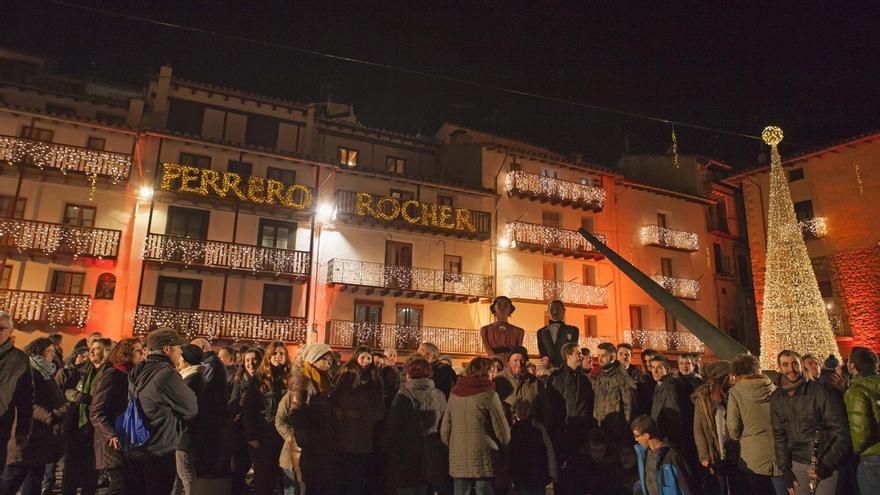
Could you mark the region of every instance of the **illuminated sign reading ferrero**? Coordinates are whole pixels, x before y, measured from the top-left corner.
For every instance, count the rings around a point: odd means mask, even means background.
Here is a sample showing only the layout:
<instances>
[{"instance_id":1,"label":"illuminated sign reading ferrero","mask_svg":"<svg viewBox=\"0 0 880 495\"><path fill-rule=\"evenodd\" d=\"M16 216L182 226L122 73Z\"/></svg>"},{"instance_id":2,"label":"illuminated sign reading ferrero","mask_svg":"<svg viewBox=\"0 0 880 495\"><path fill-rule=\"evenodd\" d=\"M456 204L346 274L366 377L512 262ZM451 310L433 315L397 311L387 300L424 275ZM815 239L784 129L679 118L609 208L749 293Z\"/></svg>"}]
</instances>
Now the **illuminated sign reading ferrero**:
<instances>
[{"instance_id":1,"label":"illuminated sign reading ferrero","mask_svg":"<svg viewBox=\"0 0 880 495\"><path fill-rule=\"evenodd\" d=\"M414 200L407 200L402 202L396 198L388 196L375 196L368 193L358 192L356 196L355 214L359 216L369 216L382 221L389 222L401 219L407 223L414 225L429 226L452 231L469 232L475 232L476 228L471 218L470 211L466 209L454 208L450 206L425 203Z\"/></svg>"},{"instance_id":2,"label":"illuminated sign reading ferrero","mask_svg":"<svg viewBox=\"0 0 880 495\"><path fill-rule=\"evenodd\" d=\"M209 196L236 199L246 202L271 205L275 204L294 209L308 209L312 203L312 193L310 188L302 185L288 185L278 180L252 176L245 181L240 175L233 172L219 172L213 169L205 169L197 167L170 163L164 163L162 171L160 189Z\"/></svg>"}]
</instances>

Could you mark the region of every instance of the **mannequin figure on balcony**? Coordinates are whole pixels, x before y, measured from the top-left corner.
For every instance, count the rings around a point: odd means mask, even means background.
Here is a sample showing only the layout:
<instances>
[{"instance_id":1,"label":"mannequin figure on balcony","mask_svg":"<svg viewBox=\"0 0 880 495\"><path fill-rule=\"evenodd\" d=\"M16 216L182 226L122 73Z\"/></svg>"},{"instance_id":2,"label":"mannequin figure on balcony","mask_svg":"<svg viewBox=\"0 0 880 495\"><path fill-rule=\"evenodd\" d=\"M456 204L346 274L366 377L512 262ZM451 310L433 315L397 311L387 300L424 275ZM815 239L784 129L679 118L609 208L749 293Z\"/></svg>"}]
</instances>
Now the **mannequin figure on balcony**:
<instances>
[{"instance_id":1,"label":"mannequin figure on balcony","mask_svg":"<svg viewBox=\"0 0 880 495\"><path fill-rule=\"evenodd\" d=\"M482 327L480 333L485 353L489 356L497 355L507 364L512 347L522 346L524 337L524 330L509 323L508 318L516 310L508 296L497 296L490 306L490 312L494 315L496 322Z\"/></svg>"},{"instance_id":2,"label":"mannequin figure on balcony","mask_svg":"<svg viewBox=\"0 0 880 495\"><path fill-rule=\"evenodd\" d=\"M548 311L550 320L548 324L538 330L537 338L539 353L541 359L547 361L555 368L562 366L563 362L561 351L562 346L568 343L577 343L579 338L579 328L565 323L565 307L562 301L558 300L552 300L548 306Z\"/></svg>"}]
</instances>

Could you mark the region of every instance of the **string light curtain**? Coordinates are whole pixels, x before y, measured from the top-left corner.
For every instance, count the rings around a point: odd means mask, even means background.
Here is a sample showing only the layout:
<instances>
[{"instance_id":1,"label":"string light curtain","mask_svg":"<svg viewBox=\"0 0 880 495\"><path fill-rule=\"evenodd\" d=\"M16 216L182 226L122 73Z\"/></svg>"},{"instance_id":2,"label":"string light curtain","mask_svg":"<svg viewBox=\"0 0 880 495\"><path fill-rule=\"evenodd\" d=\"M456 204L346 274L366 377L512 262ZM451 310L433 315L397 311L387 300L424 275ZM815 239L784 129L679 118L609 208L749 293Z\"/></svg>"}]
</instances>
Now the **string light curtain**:
<instances>
[{"instance_id":1,"label":"string light curtain","mask_svg":"<svg viewBox=\"0 0 880 495\"><path fill-rule=\"evenodd\" d=\"M832 355L840 356L829 320L825 304L821 296L811 262L795 212L778 148L783 136L781 128L771 126L764 129L762 137L771 148L771 163L766 264L761 336L761 365L763 369L777 369L776 357L781 350L789 349L802 353L811 353L823 358Z\"/></svg>"}]
</instances>

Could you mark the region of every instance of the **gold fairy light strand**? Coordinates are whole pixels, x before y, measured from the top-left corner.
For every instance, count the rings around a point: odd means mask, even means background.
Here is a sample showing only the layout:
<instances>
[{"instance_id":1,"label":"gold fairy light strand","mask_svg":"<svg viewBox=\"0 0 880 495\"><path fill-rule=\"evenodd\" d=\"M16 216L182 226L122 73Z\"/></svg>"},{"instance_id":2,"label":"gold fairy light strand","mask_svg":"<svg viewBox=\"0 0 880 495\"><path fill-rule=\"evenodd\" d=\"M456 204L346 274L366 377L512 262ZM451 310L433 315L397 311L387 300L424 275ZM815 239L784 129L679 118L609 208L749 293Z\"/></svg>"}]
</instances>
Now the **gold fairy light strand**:
<instances>
[{"instance_id":1,"label":"gold fairy light strand","mask_svg":"<svg viewBox=\"0 0 880 495\"><path fill-rule=\"evenodd\" d=\"M711 256L709 247L707 246L705 249L706 257L705 255L706 261L706 269L711 272Z\"/></svg>"},{"instance_id":2,"label":"gold fairy light strand","mask_svg":"<svg viewBox=\"0 0 880 495\"><path fill-rule=\"evenodd\" d=\"M765 369L777 369L776 356L782 350L789 349L802 353L812 353L819 356L840 355L804 241L801 228L798 224L785 174L783 170L778 145L784 139L781 128L771 126L764 129L762 137L771 148L771 162L765 279L761 335L761 366Z\"/></svg>"},{"instance_id":3,"label":"gold fairy light strand","mask_svg":"<svg viewBox=\"0 0 880 495\"><path fill-rule=\"evenodd\" d=\"M679 163L678 144L675 129L673 124L671 132L671 142L672 142L671 146L673 157L673 163L675 168L679 168Z\"/></svg>"},{"instance_id":4,"label":"gold fairy light strand","mask_svg":"<svg viewBox=\"0 0 880 495\"><path fill-rule=\"evenodd\" d=\"M863 183L860 171L860 166L858 161L854 159L854 163L853 161L855 171L856 179L858 187L859 195L863 195L864 189Z\"/></svg>"}]
</instances>

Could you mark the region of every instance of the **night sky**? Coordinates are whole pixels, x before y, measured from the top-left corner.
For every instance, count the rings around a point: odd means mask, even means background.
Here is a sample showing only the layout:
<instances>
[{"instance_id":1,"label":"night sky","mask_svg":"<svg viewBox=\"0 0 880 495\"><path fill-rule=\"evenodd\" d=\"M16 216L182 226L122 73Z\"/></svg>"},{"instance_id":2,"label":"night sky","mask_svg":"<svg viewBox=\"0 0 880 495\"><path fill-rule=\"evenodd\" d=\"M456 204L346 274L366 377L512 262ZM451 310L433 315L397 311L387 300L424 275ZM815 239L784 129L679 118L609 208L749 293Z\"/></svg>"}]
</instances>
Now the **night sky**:
<instances>
[{"instance_id":1,"label":"night sky","mask_svg":"<svg viewBox=\"0 0 880 495\"><path fill-rule=\"evenodd\" d=\"M780 6L739 8L714 6L714 2L652 2L651 6L635 8L636 2L574 2L351 2L287 2L276 5L253 2L96 2L68 0L73 3L344 56L356 58L716 128L758 135L765 124L776 123L784 128L783 155L880 127L880 2L771 2ZM433 133L443 121L451 121L545 145L565 153L580 151L588 161L612 166L628 147L630 153L663 153L670 147L670 126L535 99L317 57L291 51L213 37L80 10L45 0L4 2L0 45L53 57L62 73L110 79L138 86L163 63L170 63L179 76L304 102L331 97L354 105L358 118L367 125L410 133ZM680 151L711 155L741 166L754 165L761 150L760 142L676 126Z\"/></svg>"}]
</instances>

